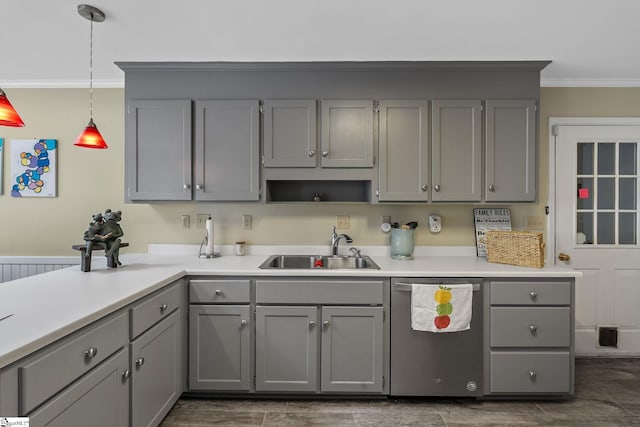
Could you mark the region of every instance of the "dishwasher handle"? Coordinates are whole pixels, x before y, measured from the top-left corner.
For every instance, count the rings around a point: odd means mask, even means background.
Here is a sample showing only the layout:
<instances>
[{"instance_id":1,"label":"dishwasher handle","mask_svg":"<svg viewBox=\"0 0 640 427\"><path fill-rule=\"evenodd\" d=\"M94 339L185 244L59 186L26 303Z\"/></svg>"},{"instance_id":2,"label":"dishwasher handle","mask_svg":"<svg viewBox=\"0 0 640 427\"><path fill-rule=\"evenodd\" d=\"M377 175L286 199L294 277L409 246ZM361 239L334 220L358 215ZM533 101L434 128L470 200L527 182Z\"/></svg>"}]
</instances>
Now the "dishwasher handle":
<instances>
[{"instance_id":1,"label":"dishwasher handle","mask_svg":"<svg viewBox=\"0 0 640 427\"><path fill-rule=\"evenodd\" d=\"M399 282L397 282L393 284L393 290L397 291L406 292L411 292L412 290L412 284ZM480 283L472 283L473 287L473 291L476 292L480 290ZM441 283L444 285L450 287L455 287L461 284ZM435 284L441 284L439 283L432 283Z\"/></svg>"}]
</instances>

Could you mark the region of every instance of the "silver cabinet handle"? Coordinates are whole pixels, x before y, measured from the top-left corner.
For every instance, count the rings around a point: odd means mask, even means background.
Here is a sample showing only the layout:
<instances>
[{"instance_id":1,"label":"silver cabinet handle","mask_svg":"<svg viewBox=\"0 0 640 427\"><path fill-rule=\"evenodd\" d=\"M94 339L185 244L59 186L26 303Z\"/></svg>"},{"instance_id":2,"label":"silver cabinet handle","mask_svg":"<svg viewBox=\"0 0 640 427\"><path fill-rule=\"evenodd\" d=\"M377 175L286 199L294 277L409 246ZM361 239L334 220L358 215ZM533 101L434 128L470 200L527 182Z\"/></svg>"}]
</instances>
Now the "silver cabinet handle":
<instances>
[{"instance_id":1,"label":"silver cabinet handle","mask_svg":"<svg viewBox=\"0 0 640 427\"><path fill-rule=\"evenodd\" d=\"M220 295L222 294L222 290L220 289L216 289L215 292L216 295Z\"/></svg>"},{"instance_id":2,"label":"silver cabinet handle","mask_svg":"<svg viewBox=\"0 0 640 427\"><path fill-rule=\"evenodd\" d=\"M98 351L97 347L92 347L85 351L85 358L87 359L91 359L97 355Z\"/></svg>"},{"instance_id":3,"label":"silver cabinet handle","mask_svg":"<svg viewBox=\"0 0 640 427\"><path fill-rule=\"evenodd\" d=\"M135 364L137 368L139 368L144 365L145 359L143 357L139 357L141 358L136 359Z\"/></svg>"},{"instance_id":4,"label":"silver cabinet handle","mask_svg":"<svg viewBox=\"0 0 640 427\"><path fill-rule=\"evenodd\" d=\"M314 320L310 320L312 321L309 321L309 327L315 327L316 323Z\"/></svg>"},{"instance_id":5,"label":"silver cabinet handle","mask_svg":"<svg viewBox=\"0 0 640 427\"><path fill-rule=\"evenodd\" d=\"M201 190L205 187L201 184L197 184L196 187L197 190Z\"/></svg>"},{"instance_id":6,"label":"silver cabinet handle","mask_svg":"<svg viewBox=\"0 0 640 427\"><path fill-rule=\"evenodd\" d=\"M438 192L440 191L440 185L435 185L434 188L435 191Z\"/></svg>"},{"instance_id":7,"label":"silver cabinet handle","mask_svg":"<svg viewBox=\"0 0 640 427\"><path fill-rule=\"evenodd\" d=\"M532 300L538 299L537 298L537 293L534 291L530 291L529 294Z\"/></svg>"},{"instance_id":8,"label":"silver cabinet handle","mask_svg":"<svg viewBox=\"0 0 640 427\"><path fill-rule=\"evenodd\" d=\"M323 150L322 152L322 156L325 157L327 157L329 153L328 150Z\"/></svg>"},{"instance_id":9,"label":"silver cabinet handle","mask_svg":"<svg viewBox=\"0 0 640 427\"><path fill-rule=\"evenodd\" d=\"M131 371L128 369L124 370L126 371L122 371L122 379L124 380L128 379L131 375Z\"/></svg>"},{"instance_id":10,"label":"silver cabinet handle","mask_svg":"<svg viewBox=\"0 0 640 427\"><path fill-rule=\"evenodd\" d=\"M164 313L167 309L168 308L167 304L162 304L159 308L161 313Z\"/></svg>"},{"instance_id":11,"label":"silver cabinet handle","mask_svg":"<svg viewBox=\"0 0 640 427\"><path fill-rule=\"evenodd\" d=\"M528 373L531 379L535 378L537 374L536 371L530 370Z\"/></svg>"},{"instance_id":12,"label":"silver cabinet handle","mask_svg":"<svg viewBox=\"0 0 640 427\"><path fill-rule=\"evenodd\" d=\"M330 322L328 320L324 320L326 321L323 321L323 327L327 328L329 326Z\"/></svg>"},{"instance_id":13,"label":"silver cabinet handle","mask_svg":"<svg viewBox=\"0 0 640 427\"><path fill-rule=\"evenodd\" d=\"M428 190L428 186L427 184L423 184L421 187L421 190L424 192Z\"/></svg>"},{"instance_id":14,"label":"silver cabinet handle","mask_svg":"<svg viewBox=\"0 0 640 427\"><path fill-rule=\"evenodd\" d=\"M492 184L491 183L488 187L489 191L494 192L495 190L495 186Z\"/></svg>"},{"instance_id":15,"label":"silver cabinet handle","mask_svg":"<svg viewBox=\"0 0 640 427\"><path fill-rule=\"evenodd\" d=\"M315 154L315 150L309 150L309 154L308 152L309 157L313 157Z\"/></svg>"},{"instance_id":16,"label":"silver cabinet handle","mask_svg":"<svg viewBox=\"0 0 640 427\"><path fill-rule=\"evenodd\" d=\"M241 322L241 326L246 326L248 323L246 319L242 319Z\"/></svg>"},{"instance_id":17,"label":"silver cabinet handle","mask_svg":"<svg viewBox=\"0 0 640 427\"><path fill-rule=\"evenodd\" d=\"M184 190L189 190L191 188L189 184L184 184L183 187Z\"/></svg>"},{"instance_id":18,"label":"silver cabinet handle","mask_svg":"<svg viewBox=\"0 0 640 427\"><path fill-rule=\"evenodd\" d=\"M534 335L536 334L537 330L537 326L533 325L530 325L529 328L531 334Z\"/></svg>"}]
</instances>

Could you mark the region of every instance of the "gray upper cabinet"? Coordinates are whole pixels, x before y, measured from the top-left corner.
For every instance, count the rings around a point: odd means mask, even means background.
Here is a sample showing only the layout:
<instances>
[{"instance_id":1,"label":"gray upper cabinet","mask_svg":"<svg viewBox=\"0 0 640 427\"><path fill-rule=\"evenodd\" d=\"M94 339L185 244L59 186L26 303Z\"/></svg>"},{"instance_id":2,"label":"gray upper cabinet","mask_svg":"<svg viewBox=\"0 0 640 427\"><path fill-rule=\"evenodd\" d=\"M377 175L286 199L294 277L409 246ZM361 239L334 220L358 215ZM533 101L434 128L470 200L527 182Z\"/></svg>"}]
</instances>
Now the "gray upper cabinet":
<instances>
[{"instance_id":1,"label":"gray upper cabinet","mask_svg":"<svg viewBox=\"0 0 640 427\"><path fill-rule=\"evenodd\" d=\"M125 147L126 166L125 171L126 190L125 197L128 201L174 200L191 200L191 100L132 100L127 105L127 122L126 126L127 140Z\"/></svg>"},{"instance_id":2,"label":"gray upper cabinet","mask_svg":"<svg viewBox=\"0 0 640 427\"><path fill-rule=\"evenodd\" d=\"M316 145L316 100L265 100L264 105L264 160L263 164L265 168L274 167L316 167L318 155Z\"/></svg>"},{"instance_id":3,"label":"gray upper cabinet","mask_svg":"<svg viewBox=\"0 0 640 427\"><path fill-rule=\"evenodd\" d=\"M196 100L195 161L195 199L201 201L258 201L260 196L259 184L259 100Z\"/></svg>"},{"instance_id":4,"label":"gray upper cabinet","mask_svg":"<svg viewBox=\"0 0 640 427\"><path fill-rule=\"evenodd\" d=\"M379 187L378 200L382 202L394 201L409 202L428 202L429 170L430 159L428 151L428 102L415 100L381 100L379 104Z\"/></svg>"},{"instance_id":5,"label":"gray upper cabinet","mask_svg":"<svg viewBox=\"0 0 640 427\"><path fill-rule=\"evenodd\" d=\"M477 100L437 100L432 102L432 201L463 202L480 202L482 197L481 186L482 175L481 170L481 102Z\"/></svg>"},{"instance_id":6,"label":"gray upper cabinet","mask_svg":"<svg viewBox=\"0 0 640 427\"><path fill-rule=\"evenodd\" d=\"M322 109L321 166L331 168L372 168L374 163L373 154L373 100L368 100L321 100Z\"/></svg>"},{"instance_id":7,"label":"gray upper cabinet","mask_svg":"<svg viewBox=\"0 0 640 427\"><path fill-rule=\"evenodd\" d=\"M536 153L536 112L534 100L486 100L486 129L485 200L489 202L518 201L535 201L536 195L535 177Z\"/></svg>"}]
</instances>

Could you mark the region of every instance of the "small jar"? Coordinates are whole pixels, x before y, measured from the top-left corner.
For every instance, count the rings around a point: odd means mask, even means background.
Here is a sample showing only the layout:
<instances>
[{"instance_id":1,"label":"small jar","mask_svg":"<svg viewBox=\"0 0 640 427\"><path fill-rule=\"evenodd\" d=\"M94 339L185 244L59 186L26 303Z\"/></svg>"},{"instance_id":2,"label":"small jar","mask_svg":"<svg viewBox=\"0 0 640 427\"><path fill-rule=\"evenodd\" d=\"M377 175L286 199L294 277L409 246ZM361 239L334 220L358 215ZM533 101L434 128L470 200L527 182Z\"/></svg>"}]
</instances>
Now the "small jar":
<instances>
[{"instance_id":1,"label":"small jar","mask_svg":"<svg viewBox=\"0 0 640 427\"><path fill-rule=\"evenodd\" d=\"M235 255L238 256L244 256L246 253L246 242L242 241L239 241L235 242Z\"/></svg>"}]
</instances>

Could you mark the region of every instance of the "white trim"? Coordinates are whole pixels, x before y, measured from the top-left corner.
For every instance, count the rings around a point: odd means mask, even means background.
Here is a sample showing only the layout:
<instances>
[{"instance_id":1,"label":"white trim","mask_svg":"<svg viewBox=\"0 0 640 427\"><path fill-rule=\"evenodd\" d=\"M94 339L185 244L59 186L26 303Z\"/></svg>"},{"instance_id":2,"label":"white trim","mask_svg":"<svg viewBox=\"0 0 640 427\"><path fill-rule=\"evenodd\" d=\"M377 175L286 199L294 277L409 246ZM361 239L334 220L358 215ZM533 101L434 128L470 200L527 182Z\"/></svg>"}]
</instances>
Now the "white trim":
<instances>
[{"instance_id":1,"label":"white trim","mask_svg":"<svg viewBox=\"0 0 640 427\"><path fill-rule=\"evenodd\" d=\"M540 87L640 87L640 80L636 79L552 79L547 79L541 78L540 83Z\"/></svg>"},{"instance_id":2,"label":"white trim","mask_svg":"<svg viewBox=\"0 0 640 427\"><path fill-rule=\"evenodd\" d=\"M556 181L555 177L556 161L556 136L553 135L553 126L640 126L640 117L549 117L548 136L548 197L547 204L549 211L547 226L548 234L547 241L553 244L547 245L548 253L551 258L546 261L555 263L556 253L555 219L556 193L555 189Z\"/></svg>"}]
</instances>

